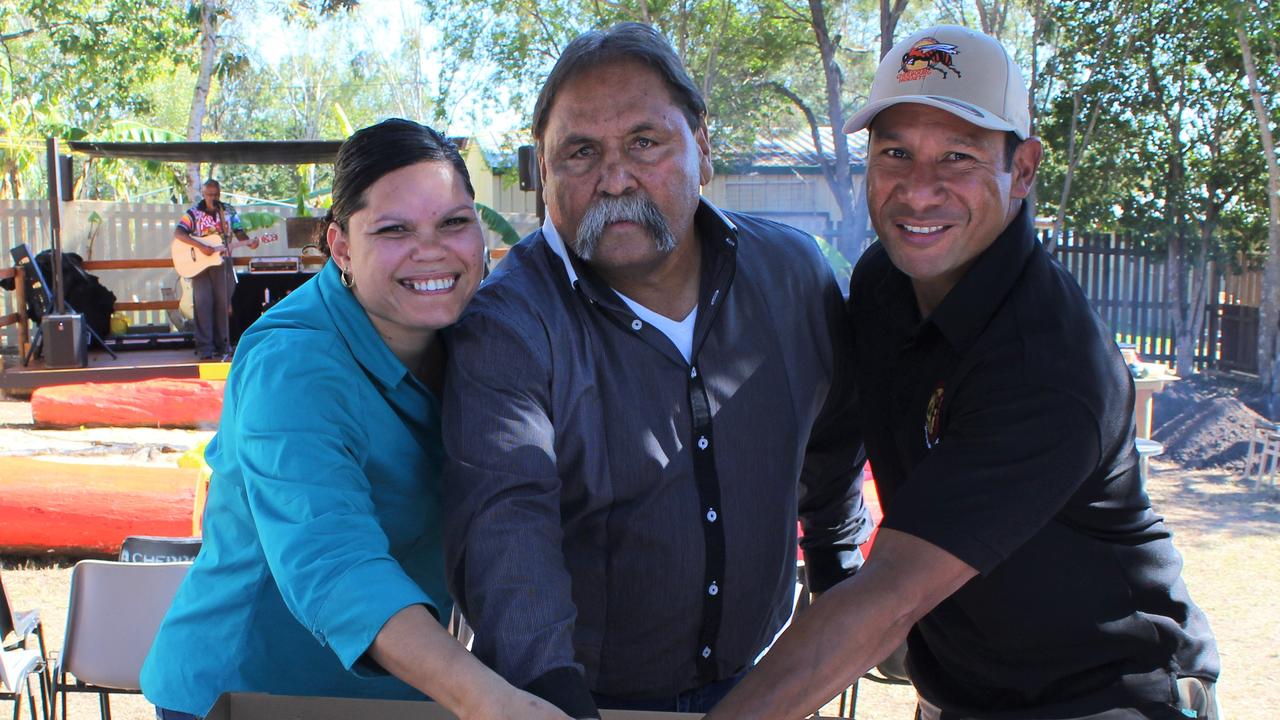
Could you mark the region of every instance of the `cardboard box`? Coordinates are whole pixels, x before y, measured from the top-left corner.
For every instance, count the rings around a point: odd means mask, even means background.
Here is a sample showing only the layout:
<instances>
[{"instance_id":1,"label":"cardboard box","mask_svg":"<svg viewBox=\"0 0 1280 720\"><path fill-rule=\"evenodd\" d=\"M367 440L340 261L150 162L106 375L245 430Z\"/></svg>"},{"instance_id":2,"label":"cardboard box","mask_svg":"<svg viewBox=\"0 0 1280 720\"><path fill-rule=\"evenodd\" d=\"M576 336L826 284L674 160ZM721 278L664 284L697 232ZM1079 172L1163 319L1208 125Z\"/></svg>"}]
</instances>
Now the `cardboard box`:
<instances>
[{"instance_id":1,"label":"cardboard box","mask_svg":"<svg viewBox=\"0 0 1280 720\"><path fill-rule=\"evenodd\" d=\"M249 693L224 693L204 720L457 720L454 715L435 703L387 700L373 700L286 696ZM701 716L696 714L602 710L602 720L695 720Z\"/></svg>"}]
</instances>

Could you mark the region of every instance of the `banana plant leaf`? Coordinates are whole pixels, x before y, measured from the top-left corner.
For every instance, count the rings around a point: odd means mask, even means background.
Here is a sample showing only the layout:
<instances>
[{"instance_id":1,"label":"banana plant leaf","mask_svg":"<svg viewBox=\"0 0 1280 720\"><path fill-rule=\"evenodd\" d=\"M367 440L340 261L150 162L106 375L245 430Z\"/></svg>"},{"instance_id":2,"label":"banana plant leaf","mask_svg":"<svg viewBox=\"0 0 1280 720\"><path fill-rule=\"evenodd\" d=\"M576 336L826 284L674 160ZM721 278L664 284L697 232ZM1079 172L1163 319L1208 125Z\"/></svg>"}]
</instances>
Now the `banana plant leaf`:
<instances>
[{"instance_id":1,"label":"banana plant leaf","mask_svg":"<svg viewBox=\"0 0 1280 720\"><path fill-rule=\"evenodd\" d=\"M846 257L831 243L820 237L815 235L814 238L821 252L834 272L835 276L843 281L847 281L851 274L852 270L852 265Z\"/></svg>"},{"instance_id":2,"label":"banana plant leaf","mask_svg":"<svg viewBox=\"0 0 1280 720\"><path fill-rule=\"evenodd\" d=\"M248 212L240 213L239 216L246 232L251 232L270 227L281 220L280 216L267 212L262 212Z\"/></svg>"},{"instance_id":3,"label":"banana plant leaf","mask_svg":"<svg viewBox=\"0 0 1280 720\"><path fill-rule=\"evenodd\" d=\"M492 230L498 233L505 245L512 246L518 243L521 239L519 234L511 224L502 215L492 208L481 203L476 203L477 210L482 221Z\"/></svg>"}]
</instances>

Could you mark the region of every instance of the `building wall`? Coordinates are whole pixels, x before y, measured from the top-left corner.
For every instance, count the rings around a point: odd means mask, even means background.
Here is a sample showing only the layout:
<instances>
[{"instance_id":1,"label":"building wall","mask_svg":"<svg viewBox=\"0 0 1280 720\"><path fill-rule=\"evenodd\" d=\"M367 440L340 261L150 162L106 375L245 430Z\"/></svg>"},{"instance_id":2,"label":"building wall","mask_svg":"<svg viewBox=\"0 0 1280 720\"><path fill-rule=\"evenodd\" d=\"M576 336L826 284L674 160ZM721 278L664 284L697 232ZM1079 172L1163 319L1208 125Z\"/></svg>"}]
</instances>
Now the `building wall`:
<instances>
[{"instance_id":1,"label":"building wall","mask_svg":"<svg viewBox=\"0 0 1280 720\"><path fill-rule=\"evenodd\" d=\"M793 226L812 234L829 237L834 234L842 216L839 207L822 174L793 172L789 173L757 172L751 173L717 174L703 190L703 194L712 202L721 208L767 217ZM862 184L859 180L855 185L855 192L861 193Z\"/></svg>"}]
</instances>

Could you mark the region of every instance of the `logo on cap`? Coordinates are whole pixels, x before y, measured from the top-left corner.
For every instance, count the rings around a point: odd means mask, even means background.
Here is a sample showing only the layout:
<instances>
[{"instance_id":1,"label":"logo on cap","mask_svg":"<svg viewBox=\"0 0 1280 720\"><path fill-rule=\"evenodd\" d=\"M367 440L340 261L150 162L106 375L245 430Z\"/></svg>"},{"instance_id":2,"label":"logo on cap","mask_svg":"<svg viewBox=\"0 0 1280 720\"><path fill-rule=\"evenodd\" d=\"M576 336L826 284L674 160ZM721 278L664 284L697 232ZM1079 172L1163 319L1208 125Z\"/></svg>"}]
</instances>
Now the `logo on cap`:
<instances>
[{"instance_id":1,"label":"logo on cap","mask_svg":"<svg viewBox=\"0 0 1280 720\"><path fill-rule=\"evenodd\" d=\"M947 69L953 71L958 78L962 77L960 70L953 65L953 57L960 53L956 45L938 42L937 38L925 37L920 40L903 56L897 78L899 82L907 82L927 78L934 69L940 72L944 78L948 77Z\"/></svg>"}]
</instances>

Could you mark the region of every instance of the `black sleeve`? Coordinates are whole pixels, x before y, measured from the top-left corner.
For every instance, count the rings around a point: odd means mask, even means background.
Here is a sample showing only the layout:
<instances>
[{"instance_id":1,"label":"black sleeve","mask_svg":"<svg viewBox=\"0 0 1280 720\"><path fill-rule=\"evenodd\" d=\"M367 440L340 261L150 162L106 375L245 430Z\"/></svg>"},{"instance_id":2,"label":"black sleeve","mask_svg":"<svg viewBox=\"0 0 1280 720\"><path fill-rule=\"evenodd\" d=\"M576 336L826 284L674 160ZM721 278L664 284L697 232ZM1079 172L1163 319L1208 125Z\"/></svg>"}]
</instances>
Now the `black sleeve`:
<instances>
[{"instance_id":1,"label":"black sleeve","mask_svg":"<svg viewBox=\"0 0 1280 720\"><path fill-rule=\"evenodd\" d=\"M874 526L862 496L862 469L865 462L862 440L857 427L857 400L852 369L852 348L843 297L828 270L822 290L822 310L831 347L832 379L827 398L810 434L800 480L799 514L804 533L801 545L804 551L807 581L811 592L823 592L857 571L863 559L857 547L867 540Z\"/></svg>"},{"instance_id":2,"label":"black sleeve","mask_svg":"<svg viewBox=\"0 0 1280 720\"><path fill-rule=\"evenodd\" d=\"M449 357L442 415L447 459L444 480L445 522L445 558L450 588L475 632L474 653L509 682L546 699L576 718L598 716L580 664L576 663L572 635L577 614L561 544L560 502L561 484L556 465L555 434L550 415L550 363L548 349L522 332L518 321L478 312L467 315L449 333Z\"/></svg>"}]
</instances>

